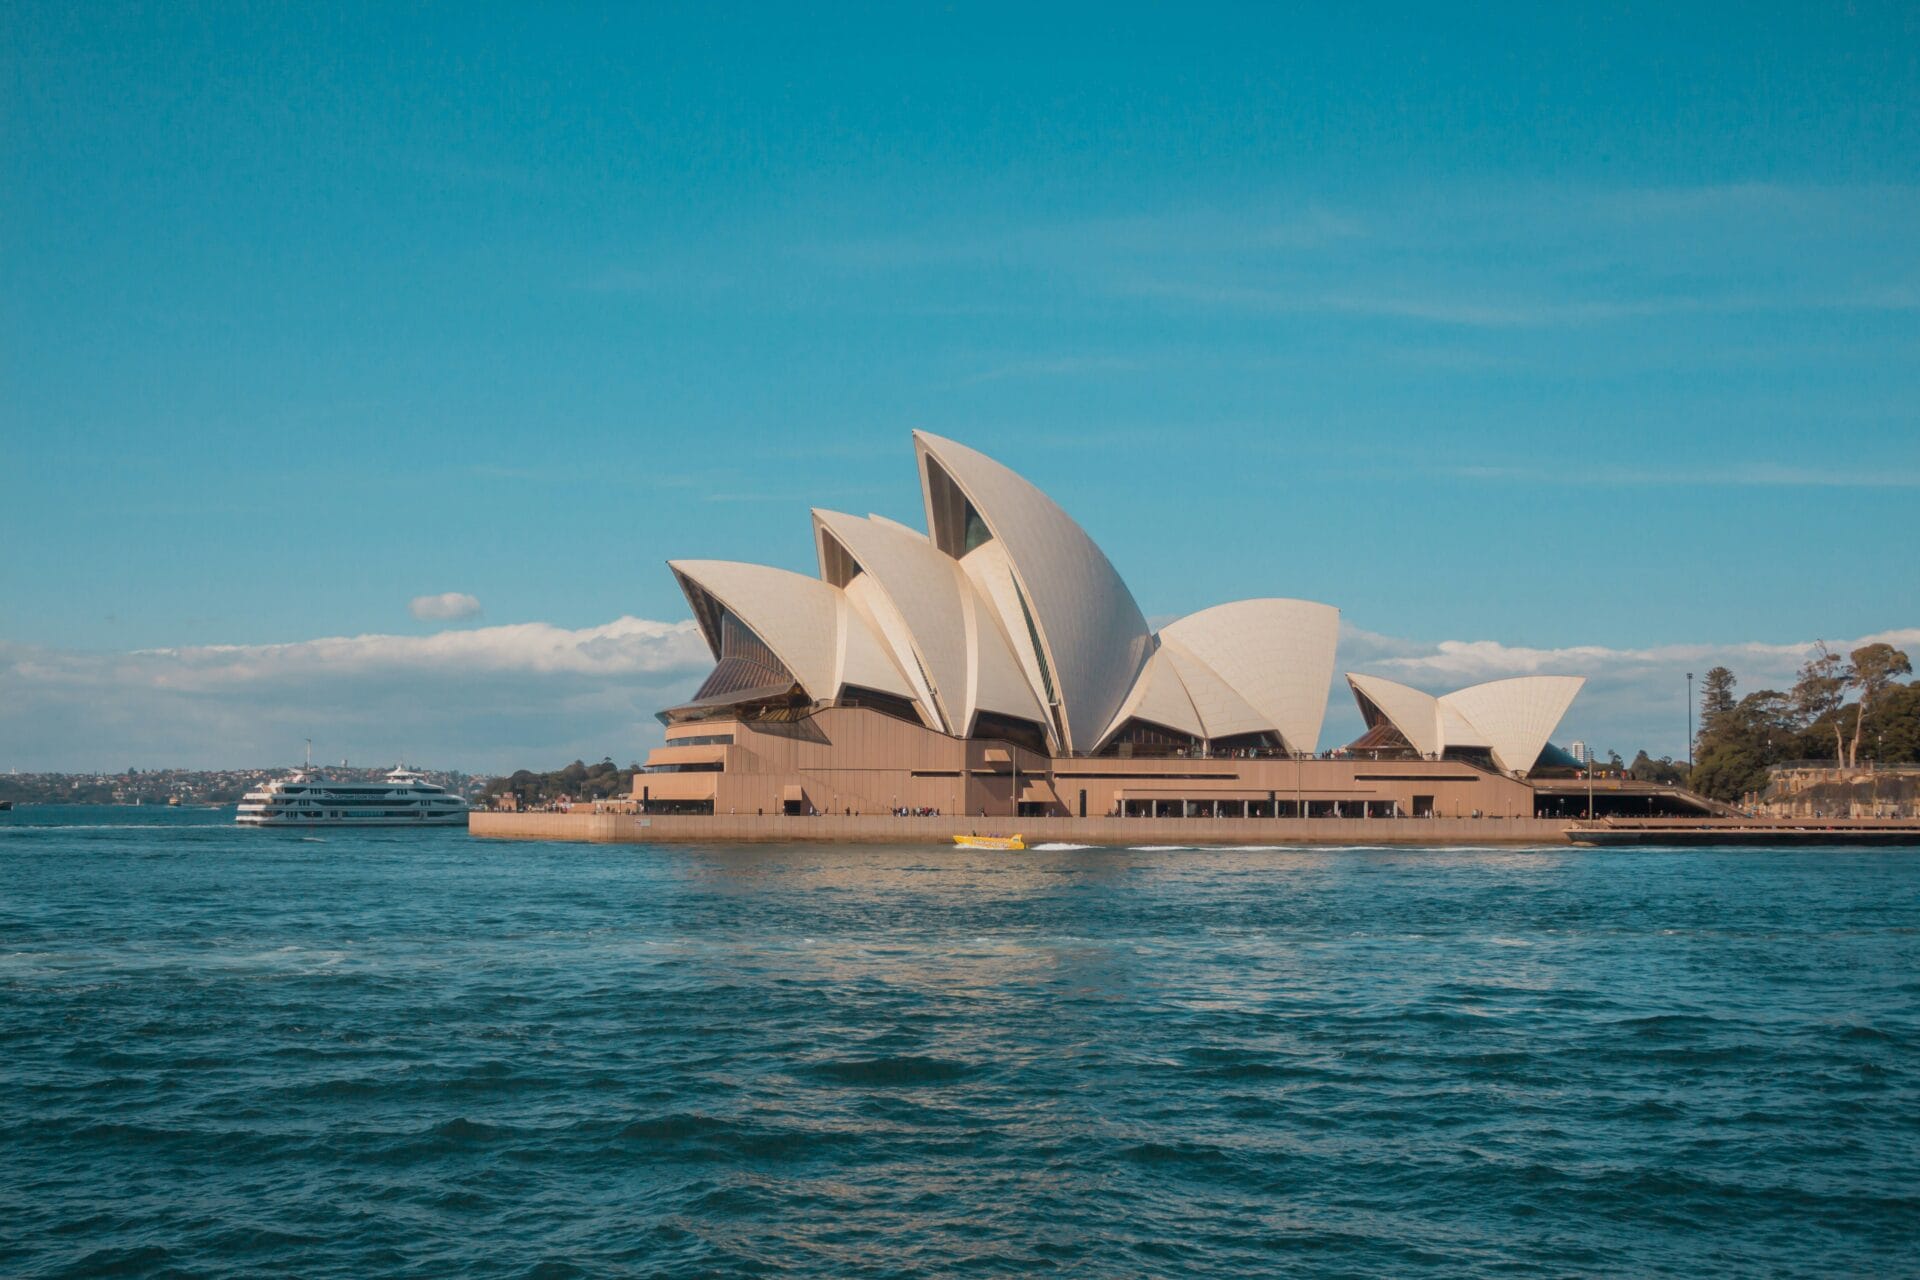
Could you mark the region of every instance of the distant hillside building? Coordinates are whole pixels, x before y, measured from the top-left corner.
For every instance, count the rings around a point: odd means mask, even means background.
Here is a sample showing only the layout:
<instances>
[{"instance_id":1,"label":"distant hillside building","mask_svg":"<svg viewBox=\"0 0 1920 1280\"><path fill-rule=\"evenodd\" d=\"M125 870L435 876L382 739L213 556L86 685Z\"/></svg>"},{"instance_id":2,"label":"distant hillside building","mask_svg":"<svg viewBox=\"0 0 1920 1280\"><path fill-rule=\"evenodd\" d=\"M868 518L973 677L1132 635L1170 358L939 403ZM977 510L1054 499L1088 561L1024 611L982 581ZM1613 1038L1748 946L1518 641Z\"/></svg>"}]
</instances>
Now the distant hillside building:
<instances>
[{"instance_id":1,"label":"distant hillside building","mask_svg":"<svg viewBox=\"0 0 1920 1280\"><path fill-rule=\"evenodd\" d=\"M1746 798L1746 807L1764 816L1784 818L1920 818L1920 765L1867 763L1843 768L1830 762L1802 762L1773 766L1765 790Z\"/></svg>"}]
</instances>

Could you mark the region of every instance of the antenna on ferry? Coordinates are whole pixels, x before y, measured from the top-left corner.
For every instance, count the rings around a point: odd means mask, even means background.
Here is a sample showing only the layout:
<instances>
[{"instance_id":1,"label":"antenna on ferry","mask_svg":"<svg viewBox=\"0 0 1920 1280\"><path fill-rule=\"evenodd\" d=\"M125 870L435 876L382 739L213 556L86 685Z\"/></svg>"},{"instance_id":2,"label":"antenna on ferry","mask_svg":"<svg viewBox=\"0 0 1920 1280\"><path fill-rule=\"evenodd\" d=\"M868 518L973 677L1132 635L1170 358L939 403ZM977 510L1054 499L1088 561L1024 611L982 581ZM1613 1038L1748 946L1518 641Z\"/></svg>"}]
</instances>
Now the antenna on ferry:
<instances>
[{"instance_id":1,"label":"antenna on ferry","mask_svg":"<svg viewBox=\"0 0 1920 1280\"><path fill-rule=\"evenodd\" d=\"M306 747L305 754L305 764L307 769L311 770L311 738L305 740Z\"/></svg>"}]
</instances>

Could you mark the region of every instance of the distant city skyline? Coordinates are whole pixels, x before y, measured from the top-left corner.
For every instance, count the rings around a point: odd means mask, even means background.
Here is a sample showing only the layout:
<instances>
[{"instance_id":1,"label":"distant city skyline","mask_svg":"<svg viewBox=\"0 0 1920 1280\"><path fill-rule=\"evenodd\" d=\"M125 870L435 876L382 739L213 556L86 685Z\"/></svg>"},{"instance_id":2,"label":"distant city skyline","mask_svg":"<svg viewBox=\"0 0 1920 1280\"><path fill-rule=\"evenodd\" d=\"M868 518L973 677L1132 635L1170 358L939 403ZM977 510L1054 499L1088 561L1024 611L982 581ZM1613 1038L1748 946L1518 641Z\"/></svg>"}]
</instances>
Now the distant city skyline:
<instances>
[{"instance_id":1,"label":"distant city skyline","mask_svg":"<svg viewBox=\"0 0 1920 1280\"><path fill-rule=\"evenodd\" d=\"M659 735L651 714L696 682L707 660L664 561L671 556L756 558L811 572L807 503L922 522L902 445L922 426L1016 464L1087 526L1155 619L1250 594L1320 599L1343 609L1342 664L1430 687L1542 669L1594 675L1565 724L1597 750L1685 754L1685 674L1724 661L1749 689L1782 683L1812 640L1920 642L1920 592L1905 549L1920 491L1920 101L1912 10L1891 4L1722 17L1671 8L1603 17L1511 7L1425 18L1257 11L1221 18L1148 9L701 15L93 12L30 2L11 12L0 148L0 769L239 766L316 754L486 770L640 755ZM1337 687L1322 747L1357 722Z\"/></svg>"}]
</instances>

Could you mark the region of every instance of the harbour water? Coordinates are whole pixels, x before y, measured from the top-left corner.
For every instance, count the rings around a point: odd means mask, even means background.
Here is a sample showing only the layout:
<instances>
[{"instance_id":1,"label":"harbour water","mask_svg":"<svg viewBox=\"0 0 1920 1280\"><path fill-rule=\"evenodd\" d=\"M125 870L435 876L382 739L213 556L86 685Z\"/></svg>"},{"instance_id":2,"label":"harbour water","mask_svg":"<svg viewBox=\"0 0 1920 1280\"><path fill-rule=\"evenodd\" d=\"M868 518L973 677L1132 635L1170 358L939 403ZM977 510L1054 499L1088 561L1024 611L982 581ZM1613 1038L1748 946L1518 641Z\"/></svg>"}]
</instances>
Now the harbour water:
<instances>
[{"instance_id":1,"label":"harbour water","mask_svg":"<svg viewBox=\"0 0 1920 1280\"><path fill-rule=\"evenodd\" d=\"M1015 1275L1624 1275L1920 1273L1920 850L1041 849L1020 855L930 847L657 847L477 841L458 831L242 831L221 811L25 808L0 820L0 1267L5 1275Z\"/></svg>"}]
</instances>

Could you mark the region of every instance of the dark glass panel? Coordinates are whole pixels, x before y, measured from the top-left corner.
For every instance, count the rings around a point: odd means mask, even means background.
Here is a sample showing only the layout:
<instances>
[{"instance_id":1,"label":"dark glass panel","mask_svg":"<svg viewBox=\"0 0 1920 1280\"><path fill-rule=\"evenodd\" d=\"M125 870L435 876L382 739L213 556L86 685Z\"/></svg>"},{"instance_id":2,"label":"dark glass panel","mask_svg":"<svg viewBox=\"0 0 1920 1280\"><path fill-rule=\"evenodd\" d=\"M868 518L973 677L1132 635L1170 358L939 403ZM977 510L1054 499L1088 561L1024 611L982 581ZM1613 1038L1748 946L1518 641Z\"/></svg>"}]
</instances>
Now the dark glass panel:
<instances>
[{"instance_id":1,"label":"dark glass panel","mask_svg":"<svg viewBox=\"0 0 1920 1280\"><path fill-rule=\"evenodd\" d=\"M1257 757L1281 755L1285 754L1284 745L1276 734L1265 731L1233 735L1212 740L1208 745L1209 754L1216 757Z\"/></svg>"},{"instance_id":2,"label":"dark glass panel","mask_svg":"<svg viewBox=\"0 0 1920 1280\"><path fill-rule=\"evenodd\" d=\"M900 696L862 687L848 685L842 692L837 702L844 706L864 707L876 710L888 715L917 724L922 723L911 700Z\"/></svg>"},{"instance_id":3,"label":"dark glass panel","mask_svg":"<svg viewBox=\"0 0 1920 1280\"><path fill-rule=\"evenodd\" d=\"M977 511L970 502L965 504L964 513L965 518L963 548L965 552L970 552L992 539L993 535Z\"/></svg>"},{"instance_id":4,"label":"dark glass panel","mask_svg":"<svg viewBox=\"0 0 1920 1280\"><path fill-rule=\"evenodd\" d=\"M696 693L693 701L698 702L751 690L761 690L777 686L790 687L798 682L773 652L754 632L724 607L717 606L720 640L720 658L714 670Z\"/></svg>"},{"instance_id":5,"label":"dark glass panel","mask_svg":"<svg viewBox=\"0 0 1920 1280\"><path fill-rule=\"evenodd\" d=\"M1025 596L1016 582L1013 587L1020 605L1031 646L1042 680L1047 702L1051 705L1057 701L1049 665Z\"/></svg>"},{"instance_id":6,"label":"dark glass panel","mask_svg":"<svg viewBox=\"0 0 1920 1280\"><path fill-rule=\"evenodd\" d=\"M1482 747L1455 746L1446 748L1443 754L1444 759L1466 763L1494 772L1498 771L1490 750Z\"/></svg>"},{"instance_id":7,"label":"dark glass panel","mask_svg":"<svg viewBox=\"0 0 1920 1280\"><path fill-rule=\"evenodd\" d=\"M1398 759L1419 758L1419 754L1397 728L1384 719L1372 725L1365 733L1348 745L1347 752L1372 759Z\"/></svg>"},{"instance_id":8,"label":"dark glass panel","mask_svg":"<svg viewBox=\"0 0 1920 1280\"><path fill-rule=\"evenodd\" d=\"M1037 754L1047 754L1046 738L1042 725L1028 719L985 712L976 715L971 737L975 739L996 739L1006 741Z\"/></svg>"},{"instance_id":9,"label":"dark glass panel","mask_svg":"<svg viewBox=\"0 0 1920 1280\"><path fill-rule=\"evenodd\" d=\"M1098 754L1105 757L1148 758L1200 755L1201 742L1190 735L1147 720L1133 718L1128 720Z\"/></svg>"}]
</instances>

